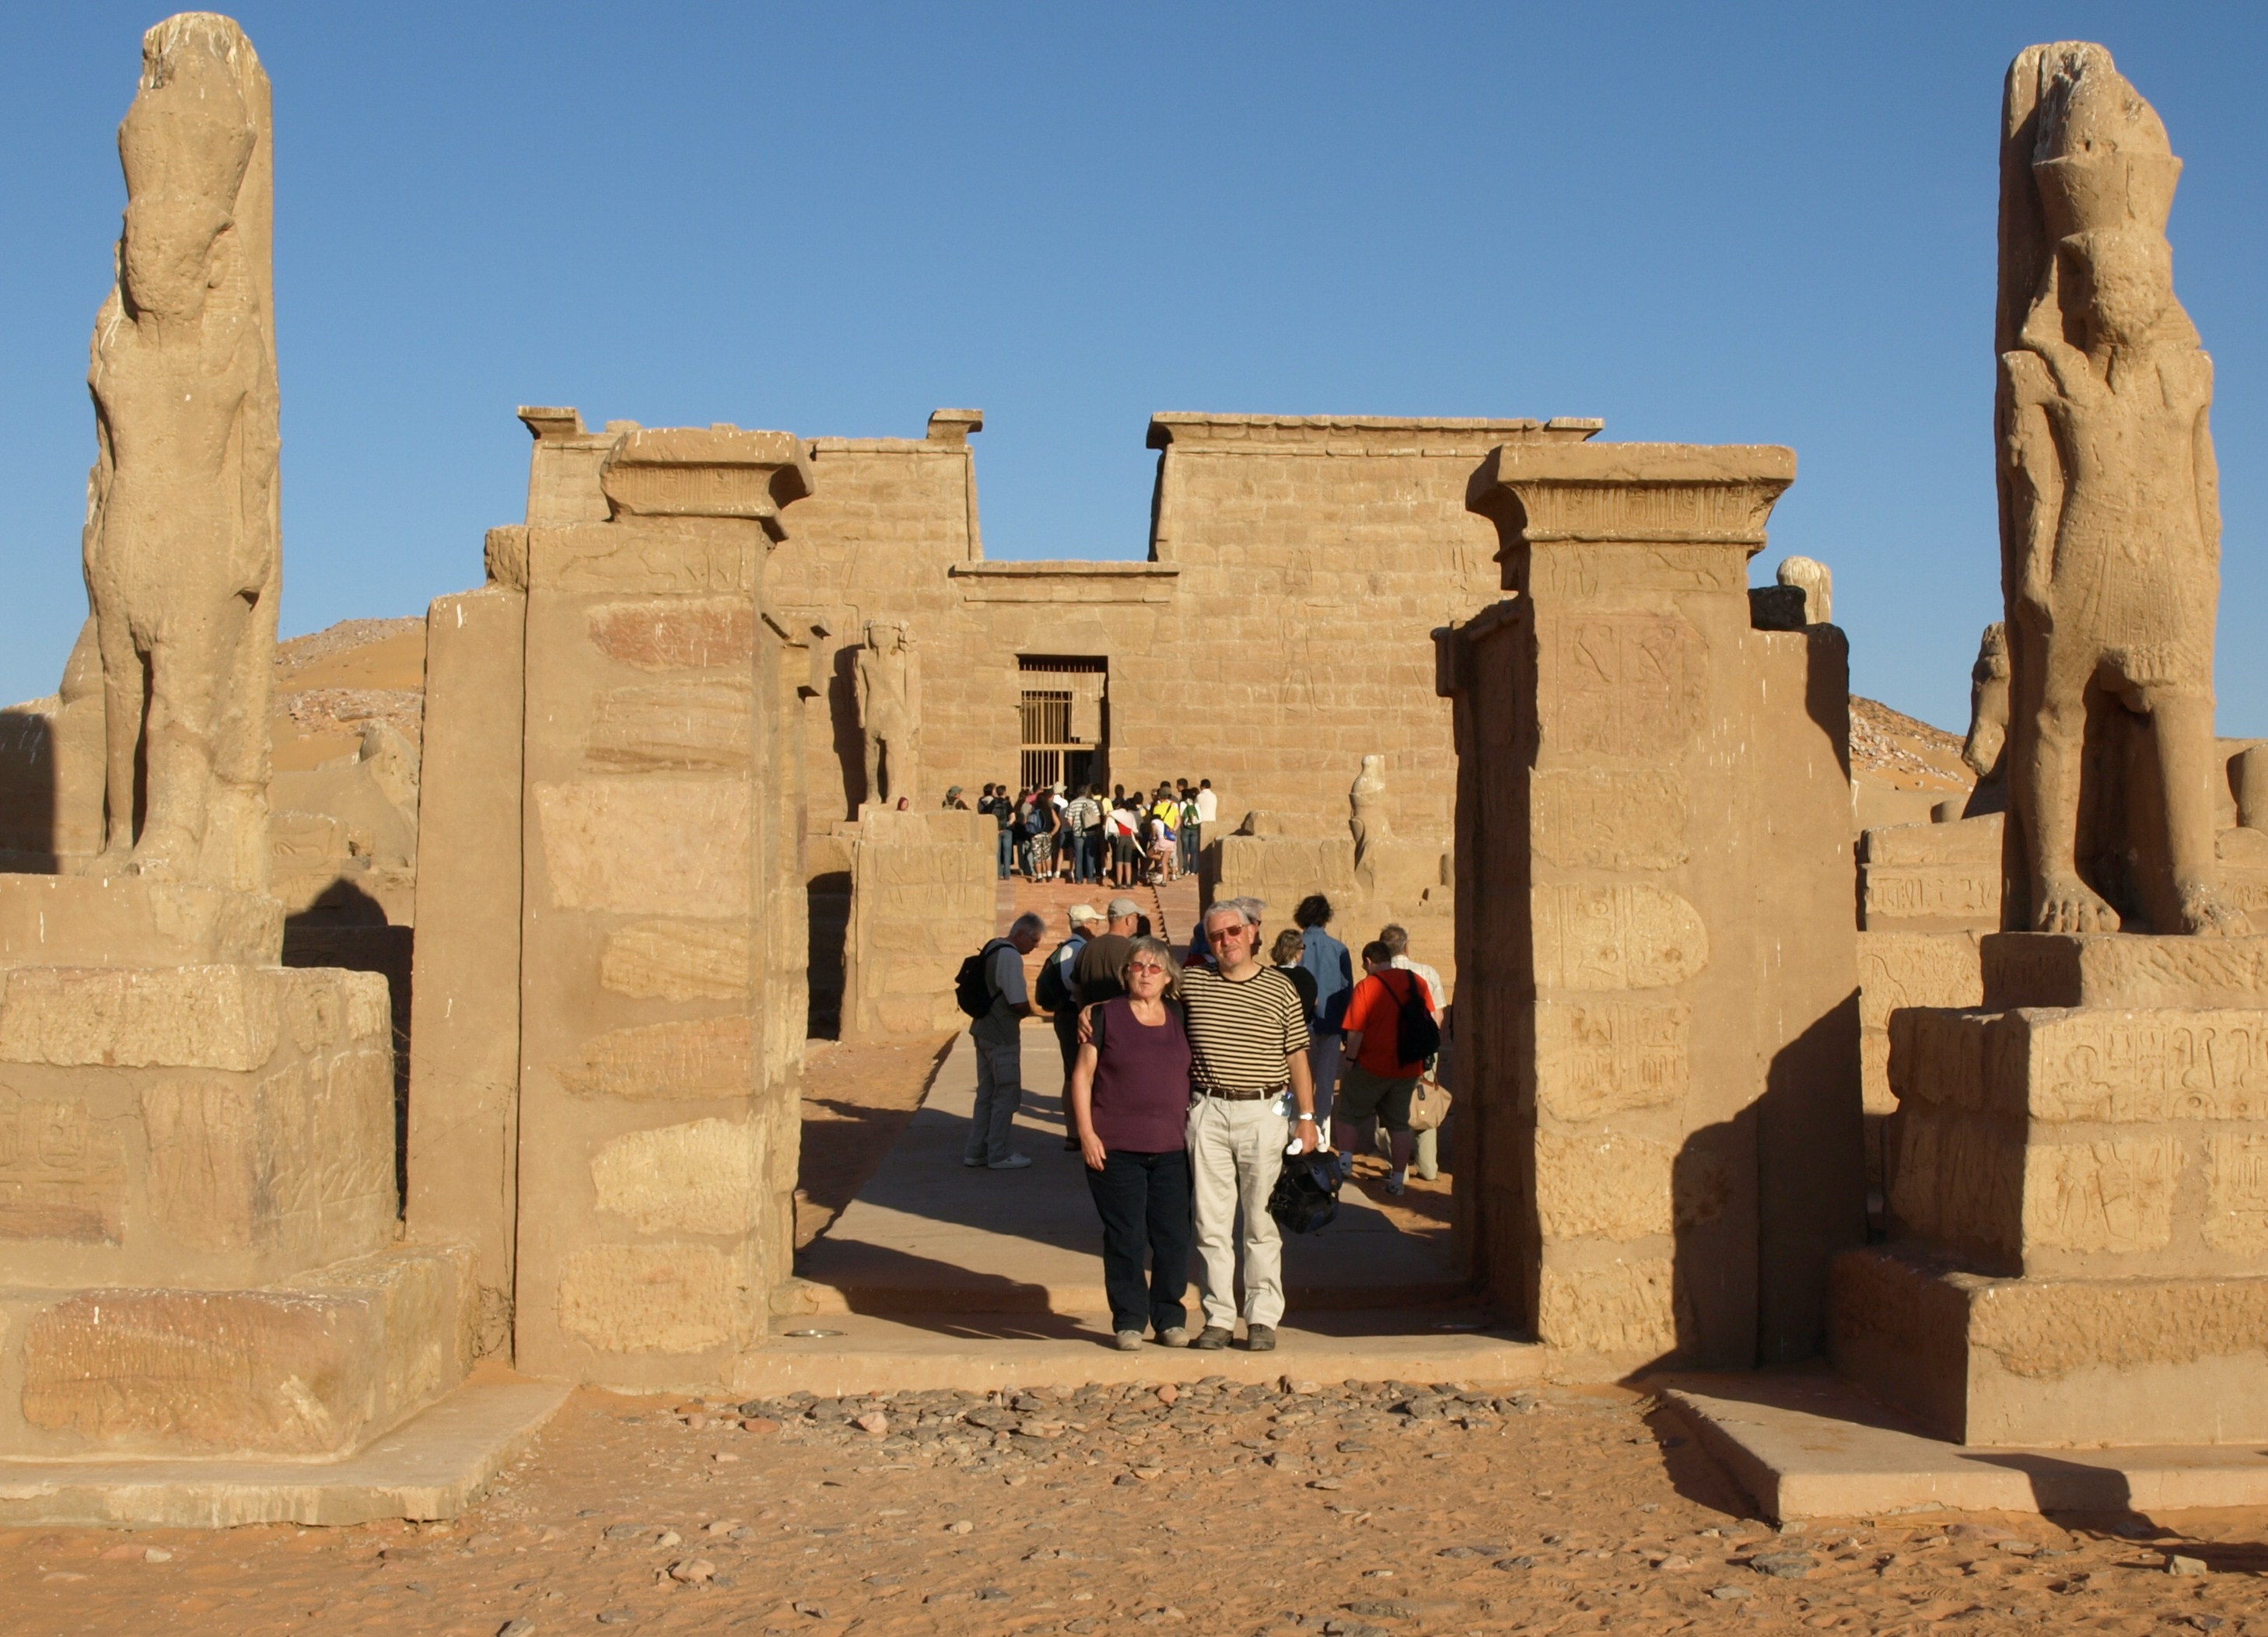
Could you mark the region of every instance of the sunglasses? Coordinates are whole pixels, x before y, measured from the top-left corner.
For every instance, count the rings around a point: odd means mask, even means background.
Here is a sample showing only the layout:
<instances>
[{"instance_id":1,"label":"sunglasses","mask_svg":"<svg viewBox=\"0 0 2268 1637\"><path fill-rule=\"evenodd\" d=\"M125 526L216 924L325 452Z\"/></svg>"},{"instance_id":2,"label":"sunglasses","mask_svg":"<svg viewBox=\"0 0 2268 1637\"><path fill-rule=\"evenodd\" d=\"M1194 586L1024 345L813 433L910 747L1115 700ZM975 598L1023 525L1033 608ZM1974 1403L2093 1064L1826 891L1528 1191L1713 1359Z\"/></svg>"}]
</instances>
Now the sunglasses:
<instances>
[{"instance_id":1,"label":"sunglasses","mask_svg":"<svg viewBox=\"0 0 2268 1637\"><path fill-rule=\"evenodd\" d=\"M1143 973L1164 974L1169 970L1163 965L1152 962L1150 963L1134 963L1130 965L1129 971L1134 973Z\"/></svg>"}]
</instances>

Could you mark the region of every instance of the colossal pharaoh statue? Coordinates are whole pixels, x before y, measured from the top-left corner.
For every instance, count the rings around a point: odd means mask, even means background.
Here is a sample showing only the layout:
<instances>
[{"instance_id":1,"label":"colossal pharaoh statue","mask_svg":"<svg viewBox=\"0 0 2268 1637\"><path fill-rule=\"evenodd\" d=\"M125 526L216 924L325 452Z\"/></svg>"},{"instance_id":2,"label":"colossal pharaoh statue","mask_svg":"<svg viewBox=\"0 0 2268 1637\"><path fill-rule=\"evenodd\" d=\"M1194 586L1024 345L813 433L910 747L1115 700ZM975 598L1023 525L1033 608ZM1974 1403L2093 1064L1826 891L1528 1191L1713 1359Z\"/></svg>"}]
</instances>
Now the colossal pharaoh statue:
<instances>
[{"instance_id":1,"label":"colossal pharaoh statue","mask_svg":"<svg viewBox=\"0 0 2268 1637\"><path fill-rule=\"evenodd\" d=\"M1997 414L2003 570L2011 686L2008 731L2010 801L2004 925L2043 931L2239 933L2250 924L2214 883L2213 661L2220 528L2215 466L2208 424L2213 366L2174 290L2166 224L2180 167L2160 119L2095 44L2062 43L2026 49L2007 80L2002 150Z\"/></svg>"},{"instance_id":2,"label":"colossal pharaoh statue","mask_svg":"<svg viewBox=\"0 0 2268 1637\"><path fill-rule=\"evenodd\" d=\"M272 331L272 129L269 82L248 40L232 20L186 12L148 32L138 92L119 132L128 195L114 290L97 317L90 382L97 413L99 457L90 476L84 564L100 650L105 709L107 853L114 866L137 875L257 893L267 886L268 712L280 573L277 394Z\"/></svg>"},{"instance_id":3,"label":"colossal pharaoh statue","mask_svg":"<svg viewBox=\"0 0 2268 1637\"><path fill-rule=\"evenodd\" d=\"M866 800L876 804L895 803L898 797L915 796L917 774L917 726L909 635L902 623L876 621L866 625L865 643L855 655L854 678L864 749Z\"/></svg>"}]
</instances>

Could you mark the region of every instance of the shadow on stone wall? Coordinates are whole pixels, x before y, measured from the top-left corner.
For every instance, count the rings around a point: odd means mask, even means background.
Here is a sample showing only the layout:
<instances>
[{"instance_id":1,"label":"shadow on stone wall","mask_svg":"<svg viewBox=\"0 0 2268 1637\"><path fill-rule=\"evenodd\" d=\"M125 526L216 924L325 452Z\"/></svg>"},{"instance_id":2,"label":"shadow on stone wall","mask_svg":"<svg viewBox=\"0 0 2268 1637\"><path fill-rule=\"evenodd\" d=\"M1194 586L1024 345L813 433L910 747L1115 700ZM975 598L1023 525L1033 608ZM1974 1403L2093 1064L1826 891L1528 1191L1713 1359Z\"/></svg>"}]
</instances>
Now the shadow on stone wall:
<instances>
[{"instance_id":1,"label":"shadow on stone wall","mask_svg":"<svg viewBox=\"0 0 2268 1637\"><path fill-rule=\"evenodd\" d=\"M387 981L392 1020L395 1128L394 1166L397 1202L407 1199L407 1148L414 928L387 923L384 907L356 884L342 878L319 896L307 909L286 917L281 964L293 968L336 968L379 973Z\"/></svg>"}]
</instances>

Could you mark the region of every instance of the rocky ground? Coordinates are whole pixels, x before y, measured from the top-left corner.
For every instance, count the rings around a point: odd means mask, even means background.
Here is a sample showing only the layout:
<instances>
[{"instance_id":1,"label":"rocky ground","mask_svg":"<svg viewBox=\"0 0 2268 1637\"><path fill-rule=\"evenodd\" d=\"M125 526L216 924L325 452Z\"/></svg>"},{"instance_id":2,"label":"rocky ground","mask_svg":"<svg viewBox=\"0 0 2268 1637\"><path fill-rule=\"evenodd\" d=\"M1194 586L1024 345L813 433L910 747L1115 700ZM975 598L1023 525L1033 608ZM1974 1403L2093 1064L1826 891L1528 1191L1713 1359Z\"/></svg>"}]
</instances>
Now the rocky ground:
<instances>
[{"instance_id":1,"label":"rocky ground","mask_svg":"<svg viewBox=\"0 0 2268 1637\"><path fill-rule=\"evenodd\" d=\"M579 1393L486 1501L449 1525L187 1531L18 1531L0 1533L0 1629L11 1633L405 1633L521 1637L600 1630L770 1633L1318 1633L1322 1637L1479 1633L2069 1632L2268 1633L2268 1514L2194 1516L2167 1530L2139 1518L1884 1518L1777 1532L1747 1516L1720 1473L1648 1398L1616 1389L1498 1395L1411 1384L1127 1388L985 1397L940 1392L850 1400L704 1403Z\"/></svg>"}]
</instances>

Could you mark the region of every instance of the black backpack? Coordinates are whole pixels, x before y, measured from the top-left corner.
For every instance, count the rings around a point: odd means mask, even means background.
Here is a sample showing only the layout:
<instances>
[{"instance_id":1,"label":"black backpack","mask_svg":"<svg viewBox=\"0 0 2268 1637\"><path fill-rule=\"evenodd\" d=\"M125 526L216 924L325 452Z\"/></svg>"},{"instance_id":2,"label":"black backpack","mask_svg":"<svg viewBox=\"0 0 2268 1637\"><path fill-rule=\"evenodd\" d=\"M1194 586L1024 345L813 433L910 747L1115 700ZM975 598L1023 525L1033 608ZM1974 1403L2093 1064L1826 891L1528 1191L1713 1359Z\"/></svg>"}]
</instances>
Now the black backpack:
<instances>
[{"instance_id":1,"label":"black backpack","mask_svg":"<svg viewBox=\"0 0 2268 1637\"><path fill-rule=\"evenodd\" d=\"M996 993L989 975L990 958L995 950L1005 945L1012 946L1007 939L990 939L976 953L966 958L956 973L954 990L956 1004L962 1012L972 1018L982 1018L990 1011Z\"/></svg>"},{"instance_id":2,"label":"black backpack","mask_svg":"<svg viewBox=\"0 0 2268 1637\"><path fill-rule=\"evenodd\" d=\"M1042 968L1035 987L1035 1001L1040 1009L1051 1014L1061 1010L1073 1003L1074 997L1070 986L1064 975L1062 954L1069 943L1067 940L1049 954Z\"/></svg>"},{"instance_id":3,"label":"black backpack","mask_svg":"<svg viewBox=\"0 0 2268 1637\"><path fill-rule=\"evenodd\" d=\"M1415 973L1403 970L1402 973L1409 981L1406 995L1397 998L1397 1057L1399 1063L1422 1063L1440 1053L1441 1033L1423 997L1423 981Z\"/></svg>"},{"instance_id":4,"label":"black backpack","mask_svg":"<svg viewBox=\"0 0 2268 1637\"><path fill-rule=\"evenodd\" d=\"M1303 1234L1318 1231L1335 1219L1338 1208L1339 1176L1332 1156L1319 1149L1312 1154L1286 1156L1269 1201L1270 1215L1287 1232Z\"/></svg>"}]
</instances>

